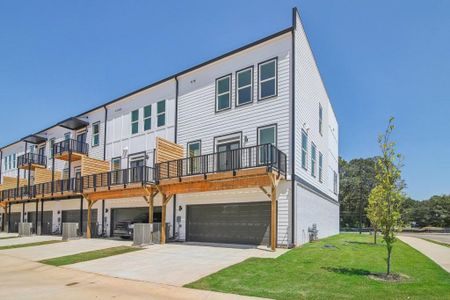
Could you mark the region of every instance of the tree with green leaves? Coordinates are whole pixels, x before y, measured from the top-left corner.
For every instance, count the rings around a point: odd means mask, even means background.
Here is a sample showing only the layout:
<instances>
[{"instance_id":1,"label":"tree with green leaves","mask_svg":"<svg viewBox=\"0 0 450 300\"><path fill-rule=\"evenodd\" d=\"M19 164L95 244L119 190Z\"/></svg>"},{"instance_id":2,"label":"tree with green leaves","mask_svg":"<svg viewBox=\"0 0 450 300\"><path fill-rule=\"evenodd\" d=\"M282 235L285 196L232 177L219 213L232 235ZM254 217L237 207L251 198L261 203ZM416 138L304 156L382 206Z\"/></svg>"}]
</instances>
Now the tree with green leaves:
<instances>
[{"instance_id":1,"label":"tree with green leaves","mask_svg":"<svg viewBox=\"0 0 450 300\"><path fill-rule=\"evenodd\" d=\"M386 197L385 192L381 186L377 185L370 193L368 202L368 206L366 209L367 216L370 221L372 227L374 232L374 244L377 244L377 234L381 225L380 223L382 216L383 212L382 207L379 202L380 202L382 198Z\"/></svg>"},{"instance_id":2,"label":"tree with green leaves","mask_svg":"<svg viewBox=\"0 0 450 300\"><path fill-rule=\"evenodd\" d=\"M401 178L402 156L396 152L396 143L391 140L391 136L394 129L394 118L391 117L389 121L388 126L385 132L379 136L378 141L380 147L381 153L377 161L376 168L376 180L377 184L373 191L372 198L372 205L377 212L379 218L376 222L386 244L387 252L387 275L391 274L391 259L393 246L396 240L396 233L400 230L402 225L401 212L404 196L402 192L404 184Z\"/></svg>"}]
</instances>

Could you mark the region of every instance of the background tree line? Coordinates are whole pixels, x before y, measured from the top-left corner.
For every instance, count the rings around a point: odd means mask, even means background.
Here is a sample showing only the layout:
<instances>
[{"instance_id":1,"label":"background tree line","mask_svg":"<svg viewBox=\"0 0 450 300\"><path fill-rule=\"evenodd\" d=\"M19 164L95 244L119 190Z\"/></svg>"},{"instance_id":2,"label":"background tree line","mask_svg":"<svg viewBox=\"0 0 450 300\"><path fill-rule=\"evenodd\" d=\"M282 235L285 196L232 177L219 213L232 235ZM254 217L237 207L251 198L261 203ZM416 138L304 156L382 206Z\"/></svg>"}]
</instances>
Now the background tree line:
<instances>
[{"instance_id":1,"label":"background tree line","mask_svg":"<svg viewBox=\"0 0 450 300\"><path fill-rule=\"evenodd\" d=\"M365 228L370 227L370 223L366 216L366 209L368 205L369 194L376 184L375 177L375 168L377 157L355 159L347 161L339 157L340 191L339 197L340 201L340 224L341 228ZM427 200L419 201L410 198L406 198L402 206L402 219L406 226L410 225L417 227L433 226L438 227L450 227L450 195L436 195Z\"/></svg>"}]
</instances>

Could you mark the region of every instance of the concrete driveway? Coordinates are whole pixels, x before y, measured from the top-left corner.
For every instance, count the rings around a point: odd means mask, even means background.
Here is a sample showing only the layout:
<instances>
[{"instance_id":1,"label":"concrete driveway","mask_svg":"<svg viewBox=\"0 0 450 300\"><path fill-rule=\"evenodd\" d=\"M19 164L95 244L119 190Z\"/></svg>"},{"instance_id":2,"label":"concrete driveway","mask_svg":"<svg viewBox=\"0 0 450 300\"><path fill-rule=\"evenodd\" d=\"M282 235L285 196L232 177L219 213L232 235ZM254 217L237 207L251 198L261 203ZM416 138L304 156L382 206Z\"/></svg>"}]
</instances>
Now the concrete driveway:
<instances>
[{"instance_id":1,"label":"concrete driveway","mask_svg":"<svg viewBox=\"0 0 450 300\"><path fill-rule=\"evenodd\" d=\"M33 243L46 241L55 240L61 240L61 237L53 236L39 236L21 237L17 237L17 234L12 234L8 235L5 235L1 237L9 237L6 238L0 239L0 246L6 246L22 244ZM12 237L14 238L9 238L10 237Z\"/></svg>"},{"instance_id":2,"label":"concrete driveway","mask_svg":"<svg viewBox=\"0 0 450 300\"><path fill-rule=\"evenodd\" d=\"M450 245L450 233L401 233L400 235L404 236L408 236L412 237L428 239L433 240L439 242L446 243Z\"/></svg>"},{"instance_id":3,"label":"concrete driveway","mask_svg":"<svg viewBox=\"0 0 450 300\"><path fill-rule=\"evenodd\" d=\"M274 258L288 251L284 249L279 249L275 252L268 251L267 248L259 249L255 247L237 246L226 246L199 244L175 243L170 243L165 245L154 245L150 246L144 250L71 265L66 267L73 269L116 277L170 285L175 286L180 286L194 281L251 257Z\"/></svg>"},{"instance_id":4,"label":"concrete driveway","mask_svg":"<svg viewBox=\"0 0 450 300\"><path fill-rule=\"evenodd\" d=\"M27 247L5 250L0 251L0 254L4 254L28 260L35 261L80 253L90 251L125 245L126 246L131 246L132 242L130 241L125 241L102 239L77 239L59 243L37 246ZM2 242L10 241L20 243L30 243L48 240L61 240L61 237L43 236L32 236L34 237L7 239L5 240L0 240Z\"/></svg>"}]
</instances>

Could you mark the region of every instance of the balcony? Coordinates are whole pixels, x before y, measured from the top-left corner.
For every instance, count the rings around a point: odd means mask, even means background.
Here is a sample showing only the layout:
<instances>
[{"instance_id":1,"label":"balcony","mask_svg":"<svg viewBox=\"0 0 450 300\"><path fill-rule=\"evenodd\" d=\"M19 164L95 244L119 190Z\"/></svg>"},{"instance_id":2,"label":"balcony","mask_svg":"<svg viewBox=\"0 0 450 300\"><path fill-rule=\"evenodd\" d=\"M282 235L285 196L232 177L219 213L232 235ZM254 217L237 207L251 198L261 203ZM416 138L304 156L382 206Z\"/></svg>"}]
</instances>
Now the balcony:
<instances>
[{"instance_id":1,"label":"balcony","mask_svg":"<svg viewBox=\"0 0 450 300\"><path fill-rule=\"evenodd\" d=\"M53 148L53 152L54 158L67 161L78 161L83 157L88 155L89 147L87 143L79 141L72 139L68 139L63 141L56 143Z\"/></svg>"},{"instance_id":2,"label":"balcony","mask_svg":"<svg viewBox=\"0 0 450 300\"><path fill-rule=\"evenodd\" d=\"M47 166L47 157L45 156L32 153L26 153L26 154L19 156L17 160L17 167L20 169L26 169L33 170L33 172L36 168L40 168L45 169Z\"/></svg>"}]
</instances>

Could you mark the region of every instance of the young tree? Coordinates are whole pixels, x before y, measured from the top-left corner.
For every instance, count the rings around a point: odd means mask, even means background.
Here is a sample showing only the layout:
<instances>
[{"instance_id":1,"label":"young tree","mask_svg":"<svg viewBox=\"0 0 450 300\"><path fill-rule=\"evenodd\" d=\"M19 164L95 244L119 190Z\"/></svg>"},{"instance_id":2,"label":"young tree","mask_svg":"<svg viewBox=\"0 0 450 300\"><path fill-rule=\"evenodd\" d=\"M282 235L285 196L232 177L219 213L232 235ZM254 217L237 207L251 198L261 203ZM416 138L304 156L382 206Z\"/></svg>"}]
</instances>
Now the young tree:
<instances>
[{"instance_id":1,"label":"young tree","mask_svg":"<svg viewBox=\"0 0 450 300\"><path fill-rule=\"evenodd\" d=\"M367 217L371 224L374 231L374 244L377 244L377 234L380 227L380 222L383 212L381 203L382 199L386 196L383 189L379 186L375 186L370 193L368 202L368 206L366 209Z\"/></svg>"},{"instance_id":2,"label":"young tree","mask_svg":"<svg viewBox=\"0 0 450 300\"><path fill-rule=\"evenodd\" d=\"M378 159L376 166L376 177L377 185L375 188L374 197L376 205L376 211L381 213L377 222L387 248L387 276L391 271L391 258L393 245L396 240L396 234L400 229L402 225L401 215L402 203L404 199L402 192L404 184L401 178L402 156L396 152L395 148L396 144L391 139L391 135L394 129L394 118L391 117L389 121L388 126L385 132L379 136L378 141L381 151L381 155Z\"/></svg>"}]
</instances>

